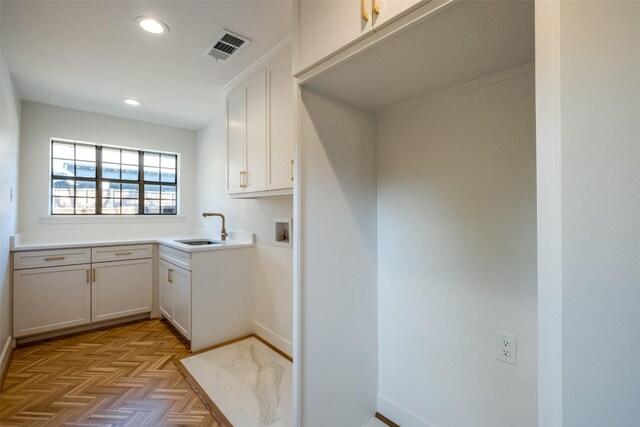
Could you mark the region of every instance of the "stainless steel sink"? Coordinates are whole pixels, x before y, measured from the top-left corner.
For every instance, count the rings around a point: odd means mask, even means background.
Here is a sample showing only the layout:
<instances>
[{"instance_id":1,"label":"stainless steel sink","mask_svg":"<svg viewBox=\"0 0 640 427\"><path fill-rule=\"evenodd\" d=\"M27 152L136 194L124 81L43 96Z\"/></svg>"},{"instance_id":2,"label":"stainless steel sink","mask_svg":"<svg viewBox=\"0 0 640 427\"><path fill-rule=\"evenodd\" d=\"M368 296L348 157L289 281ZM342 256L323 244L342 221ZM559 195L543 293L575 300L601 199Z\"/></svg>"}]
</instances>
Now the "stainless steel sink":
<instances>
[{"instance_id":1,"label":"stainless steel sink","mask_svg":"<svg viewBox=\"0 0 640 427\"><path fill-rule=\"evenodd\" d=\"M199 246L212 245L219 244L221 243L217 241L207 240L182 240L176 242L192 246Z\"/></svg>"}]
</instances>

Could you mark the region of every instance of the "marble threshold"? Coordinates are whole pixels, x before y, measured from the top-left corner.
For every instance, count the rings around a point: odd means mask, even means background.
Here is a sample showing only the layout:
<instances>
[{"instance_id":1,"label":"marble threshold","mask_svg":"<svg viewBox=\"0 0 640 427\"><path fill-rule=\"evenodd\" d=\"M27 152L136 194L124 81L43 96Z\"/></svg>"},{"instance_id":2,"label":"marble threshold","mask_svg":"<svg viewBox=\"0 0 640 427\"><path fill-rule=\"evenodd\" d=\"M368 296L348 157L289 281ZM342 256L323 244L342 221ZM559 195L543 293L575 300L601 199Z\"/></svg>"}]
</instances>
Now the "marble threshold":
<instances>
[{"instance_id":1,"label":"marble threshold","mask_svg":"<svg viewBox=\"0 0 640 427\"><path fill-rule=\"evenodd\" d=\"M292 412L292 363L284 357L253 336L224 346L183 358L176 362L181 372L187 371L186 377L209 398L213 404L211 408L213 415L221 418L221 424L229 424L235 427L288 427L293 425Z\"/></svg>"}]
</instances>

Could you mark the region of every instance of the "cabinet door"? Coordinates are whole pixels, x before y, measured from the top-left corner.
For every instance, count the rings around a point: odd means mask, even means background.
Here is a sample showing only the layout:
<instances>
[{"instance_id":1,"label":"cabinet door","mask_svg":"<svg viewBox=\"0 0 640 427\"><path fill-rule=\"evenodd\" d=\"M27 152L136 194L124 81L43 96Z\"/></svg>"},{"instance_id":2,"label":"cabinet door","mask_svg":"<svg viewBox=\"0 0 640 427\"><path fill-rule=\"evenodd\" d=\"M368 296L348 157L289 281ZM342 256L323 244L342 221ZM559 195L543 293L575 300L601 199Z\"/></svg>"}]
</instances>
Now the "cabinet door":
<instances>
[{"instance_id":1,"label":"cabinet door","mask_svg":"<svg viewBox=\"0 0 640 427\"><path fill-rule=\"evenodd\" d=\"M90 264L71 266L19 270L15 270L13 274L13 318L14 338L91 323L91 301Z\"/></svg>"},{"instance_id":2,"label":"cabinet door","mask_svg":"<svg viewBox=\"0 0 640 427\"><path fill-rule=\"evenodd\" d=\"M227 102L227 193L232 194L243 193L242 185L243 181L241 174L244 173L245 161L245 134L246 112L246 91L244 85L228 95Z\"/></svg>"},{"instance_id":3,"label":"cabinet door","mask_svg":"<svg viewBox=\"0 0 640 427\"><path fill-rule=\"evenodd\" d=\"M266 83L265 70L261 69L250 77L246 84L246 157L244 191L249 192L262 191L266 190Z\"/></svg>"},{"instance_id":4,"label":"cabinet door","mask_svg":"<svg viewBox=\"0 0 640 427\"><path fill-rule=\"evenodd\" d=\"M92 265L94 270L92 288L92 322L101 321L148 312L152 311L152 260L147 258L139 260L97 263Z\"/></svg>"},{"instance_id":5,"label":"cabinet door","mask_svg":"<svg viewBox=\"0 0 640 427\"><path fill-rule=\"evenodd\" d=\"M372 31L371 0L364 0L364 8L370 19L366 22L362 17L362 5L361 0L297 0L297 51L295 69L296 73L304 70L359 40Z\"/></svg>"},{"instance_id":6,"label":"cabinet door","mask_svg":"<svg viewBox=\"0 0 640 427\"><path fill-rule=\"evenodd\" d=\"M373 14L373 25L374 29L380 28L405 14L430 1L431 0L375 0L380 8L380 15Z\"/></svg>"},{"instance_id":7,"label":"cabinet door","mask_svg":"<svg viewBox=\"0 0 640 427\"><path fill-rule=\"evenodd\" d=\"M191 272L178 267L174 267L171 276L173 292L173 317L172 321L174 325L187 339L191 340ZM203 327L208 327L212 325L206 325Z\"/></svg>"},{"instance_id":8,"label":"cabinet door","mask_svg":"<svg viewBox=\"0 0 640 427\"><path fill-rule=\"evenodd\" d=\"M159 259L159 309L164 317L171 321L173 318L173 291L171 281L170 283L172 271L175 267L163 259Z\"/></svg>"},{"instance_id":9,"label":"cabinet door","mask_svg":"<svg viewBox=\"0 0 640 427\"><path fill-rule=\"evenodd\" d=\"M268 106L267 110L268 114L267 163L267 189L284 189L293 187L293 169L292 165L294 148L294 125L293 92L294 84L291 72L291 49L287 48L281 52L267 67L268 90Z\"/></svg>"}]
</instances>

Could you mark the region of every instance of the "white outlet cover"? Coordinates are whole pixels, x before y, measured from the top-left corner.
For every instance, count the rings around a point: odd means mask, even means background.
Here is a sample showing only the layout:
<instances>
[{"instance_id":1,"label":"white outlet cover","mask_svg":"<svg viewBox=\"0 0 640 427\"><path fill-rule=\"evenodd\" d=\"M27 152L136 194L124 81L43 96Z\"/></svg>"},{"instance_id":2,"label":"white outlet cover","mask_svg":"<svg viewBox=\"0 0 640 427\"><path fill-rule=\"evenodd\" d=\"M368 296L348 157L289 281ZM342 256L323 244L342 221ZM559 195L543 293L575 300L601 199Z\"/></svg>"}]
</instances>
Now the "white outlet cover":
<instances>
[{"instance_id":1,"label":"white outlet cover","mask_svg":"<svg viewBox=\"0 0 640 427\"><path fill-rule=\"evenodd\" d=\"M496 357L497 359L511 364L516 365L517 357L517 337L514 335L498 331L497 330L496 337Z\"/></svg>"}]
</instances>

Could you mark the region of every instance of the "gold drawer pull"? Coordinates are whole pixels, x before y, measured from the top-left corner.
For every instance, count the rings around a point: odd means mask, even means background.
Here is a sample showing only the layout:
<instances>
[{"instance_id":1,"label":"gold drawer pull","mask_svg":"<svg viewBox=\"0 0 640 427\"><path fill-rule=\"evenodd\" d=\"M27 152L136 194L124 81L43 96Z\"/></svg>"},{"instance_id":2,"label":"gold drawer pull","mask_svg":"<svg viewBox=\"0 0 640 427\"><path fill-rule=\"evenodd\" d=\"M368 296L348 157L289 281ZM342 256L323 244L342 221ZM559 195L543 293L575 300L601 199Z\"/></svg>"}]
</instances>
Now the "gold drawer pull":
<instances>
[{"instance_id":1,"label":"gold drawer pull","mask_svg":"<svg viewBox=\"0 0 640 427\"><path fill-rule=\"evenodd\" d=\"M381 11L381 9L379 5L376 0L372 0L372 11L377 15L379 15Z\"/></svg>"},{"instance_id":2,"label":"gold drawer pull","mask_svg":"<svg viewBox=\"0 0 640 427\"><path fill-rule=\"evenodd\" d=\"M172 274L174 270L170 268L168 270L168 279L169 283L173 283L173 274Z\"/></svg>"},{"instance_id":3,"label":"gold drawer pull","mask_svg":"<svg viewBox=\"0 0 640 427\"><path fill-rule=\"evenodd\" d=\"M294 160L290 160L290 181L294 182Z\"/></svg>"},{"instance_id":4,"label":"gold drawer pull","mask_svg":"<svg viewBox=\"0 0 640 427\"><path fill-rule=\"evenodd\" d=\"M93 268L92 271L92 279L94 283L96 280L96 268Z\"/></svg>"},{"instance_id":5,"label":"gold drawer pull","mask_svg":"<svg viewBox=\"0 0 640 427\"><path fill-rule=\"evenodd\" d=\"M66 258L63 256L60 256L56 257L47 257L43 260L48 261L56 261L63 260Z\"/></svg>"},{"instance_id":6,"label":"gold drawer pull","mask_svg":"<svg viewBox=\"0 0 640 427\"><path fill-rule=\"evenodd\" d=\"M88 268L86 271L86 283L90 283L90 272Z\"/></svg>"},{"instance_id":7,"label":"gold drawer pull","mask_svg":"<svg viewBox=\"0 0 640 427\"><path fill-rule=\"evenodd\" d=\"M361 0L361 16L362 20L367 21L369 20L369 15L367 11L365 9L365 0Z\"/></svg>"},{"instance_id":8,"label":"gold drawer pull","mask_svg":"<svg viewBox=\"0 0 640 427\"><path fill-rule=\"evenodd\" d=\"M118 256L131 255L132 253L132 251L124 251L122 252L116 252L115 255Z\"/></svg>"}]
</instances>

